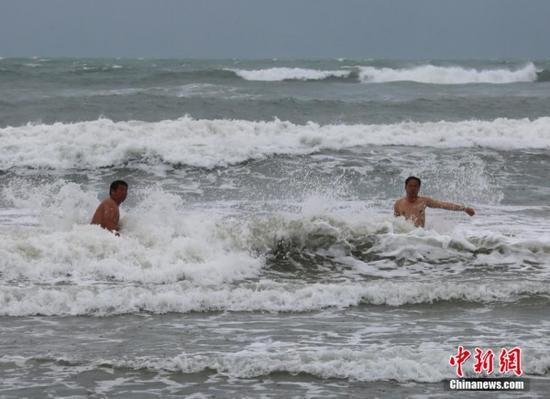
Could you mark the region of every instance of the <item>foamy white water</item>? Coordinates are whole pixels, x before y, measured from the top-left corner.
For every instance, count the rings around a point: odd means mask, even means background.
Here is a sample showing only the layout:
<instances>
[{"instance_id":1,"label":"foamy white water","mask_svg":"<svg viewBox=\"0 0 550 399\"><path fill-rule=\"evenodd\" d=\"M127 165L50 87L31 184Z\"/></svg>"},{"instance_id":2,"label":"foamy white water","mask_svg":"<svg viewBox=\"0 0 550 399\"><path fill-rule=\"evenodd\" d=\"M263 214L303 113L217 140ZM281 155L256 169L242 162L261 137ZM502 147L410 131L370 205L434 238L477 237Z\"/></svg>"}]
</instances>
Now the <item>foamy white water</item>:
<instances>
[{"instance_id":1,"label":"foamy white water","mask_svg":"<svg viewBox=\"0 0 550 399\"><path fill-rule=\"evenodd\" d=\"M235 69L227 69L245 80L256 81L313 80L323 80L329 78L350 78L357 68L360 81L366 83L378 83L407 81L431 84L467 84L476 83L505 84L521 82L536 82L538 71L534 63L530 62L521 67L512 69L499 68L491 69L481 69L467 68L460 66L440 66L428 64L404 68L375 67L371 66L350 67L340 70L318 70L314 69L279 67L255 70Z\"/></svg>"},{"instance_id":2,"label":"foamy white water","mask_svg":"<svg viewBox=\"0 0 550 399\"><path fill-rule=\"evenodd\" d=\"M407 81L432 84L462 84L479 83L502 84L521 82L534 82L537 78L537 69L533 63L528 63L523 68L513 69L488 69L482 70L466 68L458 66L446 66L424 65L408 68L397 69L391 68L360 67L359 76L361 81L367 83L377 83Z\"/></svg>"},{"instance_id":3,"label":"foamy white water","mask_svg":"<svg viewBox=\"0 0 550 399\"><path fill-rule=\"evenodd\" d=\"M323 80L331 77L342 78L348 77L352 74L350 70L320 70L300 68L293 68L282 67L278 68L274 68L253 70L231 69L228 69L244 79L254 81L273 81L296 80Z\"/></svg>"},{"instance_id":4,"label":"foamy white water","mask_svg":"<svg viewBox=\"0 0 550 399\"><path fill-rule=\"evenodd\" d=\"M430 283L424 282L409 283L405 282L350 284L316 284L306 287L295 284L282 284L262 283L239 287L221 286L214 288L186 283L171 284L166 286L122 286L115 288L110 284L95 283L92 287L84 284L59 288L3 288L0 297L0 316L30 316L37 315L60 316L107 316L148 312L153 314L226 311L249 312L311 312L329 308L342 309L363 304L397 306L417 304L431 304L448 301L459 301L483 304L514 302L524 297L550 295L548 284L535 281L513 282L479 283L475 281L465 282L453 282L438 281ZM66 285L71 279L60 279L58 274L50 277L42 276L42 281L63 281ZM106 272L98 270L94 276L96 280L106 279ZM123 280L117 273L113 273L116 280ZM66 274L72 271L65 269Z\"/></svg>"},{"instance_id":5,"label":"foamy white water","mask_svg":"<svg viewBox=\"0 0 550 399\"><path fill-rule=\"evenodd\" d=\"M117 122L106 119L75 123L58 123L51 125L31 125L0 128L0 166L4 169L19 167L44 168L91 168L117 166L130 162L143 163L151 165L160 163L179 164L209 168L239 163L251 159L260 159L273 155L299 155L315 153L321 150L340 150L359 146L378 145L392 145L442 148L481 147L503 150L532 149L550 149L550 118L526 119L497 119L493 121L433 122L420 123L412 122L383 125L319 125L313 122L306 125L298 125L285 121L255 122L236 120L197 120L187 117L178 119L155 122L143 122L139 121Z\"/></svg>"},{"instance_id":6,"label":"foamy white water","mask_svg":"<svg viewBox=\"0 0 550 399\"><path fill-rule=\"evenodd\" d=\"M360 208L337 199L325 198L323 204L308 199L300 214L259 218L227 211L209 212L201 209L189 210L180 197L160 189L142 189L132 191L139 201L128 210L123 208L122 226L123 236L118 238L89 223L90 213L98 203L96 196L78 185L60 180L52 184L28 186L21 180L3 189L1 197L15 207L11 214L17 217L26 210L35 209L35 223L30 227L8 226L0 232L0 268L4 281L19 281L17 288L5 284L0 293L0 314L6 316L45 315L113 315L147 311L155 314L221 311L309 312L330 308L342 309L363 304L395 306L461 301L483 304L515 302L525 297L550 295L549 285L538 279L548 277L548 272L529 268L528 264L543 264L550 253L550 235L502 232L487 231L482 223L474 229L466 223L446 231L416 229L400 220L393 222L384 211L357 213ZM315 268L290 270L276 279L265 274L273 266L270 259L281 251L290 256L318 253L341 264L337 269L326 269L320 276L338 275L339 283L320 281L308 284L294 278L297 272L316 277ZM507 272L500 271L489 281L453 276L480 268L498 267L509 264ZM369 248L360 258L352 256L355 247ZM513 276L518 272L526 273L523 280L517 282ZM442 268L437 264L454 259L449 266Z\"/></svg>"}]
</instances>

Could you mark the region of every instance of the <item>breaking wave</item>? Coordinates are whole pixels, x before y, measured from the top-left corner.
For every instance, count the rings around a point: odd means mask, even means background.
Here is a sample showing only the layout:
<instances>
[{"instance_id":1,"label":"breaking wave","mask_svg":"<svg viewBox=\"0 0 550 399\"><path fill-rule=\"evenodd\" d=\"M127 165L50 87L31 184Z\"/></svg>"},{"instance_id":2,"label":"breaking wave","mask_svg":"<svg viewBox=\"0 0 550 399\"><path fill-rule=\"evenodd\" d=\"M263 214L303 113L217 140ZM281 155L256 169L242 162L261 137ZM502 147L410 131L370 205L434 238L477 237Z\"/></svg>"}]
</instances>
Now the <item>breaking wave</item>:
<instances>
[{"instance_id":1,"label":"breaking wave","mask_svg":"<svg viewBox=\"0 0 550 399\"><path fill-rule=\"evenodd\" d=\"M460 66L440 66L428 64L405 68L376 67L370 66L349 67L345 69L331 70L321 70L301 68L278 67L254 70L234 69L225 69L244 79L251 81L265 81L310 80L314 81L335 79L340 80L353 80L364 83L381 83L405 81L432 84L469 84L476 83L505 84L521 82L547 81L545 71L539 69L531 62L520 68L514 69L477 69Z\"/></svg>"},{"instance_id":2,"label":"breaking wave","mask_svg":"<svg viewBox=\"0 0 550 399\"><path fill-rule=\"evenodd\" d=\"M274 67L274 68L254 70L232 69L227 69L228 71L232 71L238 76L246 80L255 81L274 81L297 80L321 80L339 78L349 78L352 76L353 72L349 70L320 70L300 68Z\"/></svg>"},{"instance_id":3,"label":"breaking wave","mask_svg":"<svg viewBox=\"0 0 550 399\"><path fill-rule=\"evenodd\" d=\"M97 196L75 184L61 181L53 185L30 188L18 183L3 190L3 197L21 209L35 209L37 225L24 228L14 226L0 232L0 316L52 315L91 315L102 316L146 312L154 314L223 311L304 312L363 305L399 306L461 301L476 303L508 303L535 298L550 298L550 286L539 278L545 273L531 274L549 257L550 243L541 236L539 240L515 241L501 235L468 237L459 232L448 235L420 229L405 229L396 221L375 221L369 214L359 216L353 212L332 222L328 215L319 217L297 216L297 223L263 223L259 225L252 219L236 220L204 210L189 210L179 196L156 189L133 190L138 203L130 209L123 208L122 237L118 238L96 226L88 225L91 212L97 204ZM475 274L499 276L485 281L475 280ZM526 270L525 277L517 281L518 270ZM428 271L429 281L423 278Z\"/></svg>"},{"instance_id":4,"label":"breaking wave","mask_svg":"<svg viewBox=\"0 0 550 399\"><path fill-rule=\"evenodd\" d=\"M394 124L366 125L321 125L314 123L299 125L278 120L262 122L238 120L198 120L189 117L155 122L129 121L117 122L107 119L74 123L34 124L0 129L0 169L22 168L80 169L127 165L131 163L153 165L161 164L182 165L210 168L231 165L254 159L261 159L275 155L299 155L310 154L325 150L339 150L362 146L377 145L391 145L445 148L482 147L503 150L532 149L550 149L550 117L542 117L534 120L498 118L492 121L428 122L406 122Z\"/></svg>"},{"instance_id":5,"label":"breaking wave","mask_svg":"<svg viewBox=\"0 0 550 399\"><path fill-rule=\"evenodd\" d=\"M275 373L304 374L324 379L336 378L357 381L393 381L404 382L411 381L433 383L449 378L448 358L452 348L428 343L421 343L413 347L396 345L389 347L373 344L369 349L359 350L348 348L327 348L291 350L288 344L276 341L253 343L239 351L222 353L217 352L183 353L172 357L142 356L131 359L119 358L84 360L74 358L45 356L29 357L3 355L0 359L0 363L29 368L38 364L55 368L56 364L84 371L107 367L115 369L132 370L147 370L152 372L192 374L204 372L215 373L229 377L248 379L268 376ZM531 351L528 362L523 368L527 375L547 375L550 365L550 359L546 355ZM478 376L466 370L466 376Z\"/></svg>"},{"instance_id":6,"label":"breaking wave","mask_svg":"<svg viewBox=\"0 0 550 399\"><path fill-rule=\"evenodd\" d=\"M425 65L409 68L398 69L388 68L360 67L359 76L361 81L367 83L379 83L403 81L407 81L432 84L459 84L480 83L503 84L521 82L533 82L537 80L537 68L533 63L529 63L522 68L514 70L508 69L486 69L480 70L467 68L456 66L444 66Z\"/></svg>"},{"instance_id":7,"label":"breaking wave","mask_svg":"<svg viewBox=\"0 0 550 399\"><path fill-rule=\"evenodd\" d=\"M128 286L96 283L92 286L26 287L4 287L0 293L0 316L54 315L63 316L80 316L84 315L107 316L145 312L156 314L229 311L250 312L258 311L277 312L308 312L331 308L343 308L361 305L383 305L395 307L407 305L430 304L441 302L465 302L478 303L513 302L526 298L550 298L550 289L547 283L533 281L484 283L464 282L406 282L376 281L371 283L341 284L328 284L318 283L306 285L302 283L287 284L271 282L250 284L211 286L198 286L185 282L167 285Z\"/></svg>"}]
</instances>

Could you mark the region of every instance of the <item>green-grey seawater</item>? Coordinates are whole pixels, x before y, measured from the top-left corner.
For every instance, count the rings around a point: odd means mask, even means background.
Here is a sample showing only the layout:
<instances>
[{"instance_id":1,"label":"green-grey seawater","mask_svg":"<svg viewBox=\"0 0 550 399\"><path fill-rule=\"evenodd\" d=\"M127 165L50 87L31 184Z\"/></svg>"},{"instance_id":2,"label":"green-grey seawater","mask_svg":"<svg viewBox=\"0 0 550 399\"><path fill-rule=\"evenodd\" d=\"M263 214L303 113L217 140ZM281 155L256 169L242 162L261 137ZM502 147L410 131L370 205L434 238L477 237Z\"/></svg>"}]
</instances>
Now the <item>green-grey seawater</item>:
<instances>
[{"instance_id":1,"label":"green-grey seawater","mask_svg":"<svg viewBox=\"0 0 550 399\"><path fill-rule=\"evenodd\" d=\"M469 351L521 347L523 371L532 384L524 397L544 397L550 385L550 217L548 172L550 161L550 61L531 60L493 61L285 60L24 59L0 58L0 397L313 397L456 397L457 393L445 391L443 381L457 375L448 360L461 344ZM428 209L425 230L393 217L393 202L403 194L404 179L411 174L422 178L422 194L475 207L477 215ZM121 238L87 223L111 181L120 177L130 184L128 200L121 205ZM467 376L475 377L473 355L464 366Z\"/></svg>"}]
</instances>

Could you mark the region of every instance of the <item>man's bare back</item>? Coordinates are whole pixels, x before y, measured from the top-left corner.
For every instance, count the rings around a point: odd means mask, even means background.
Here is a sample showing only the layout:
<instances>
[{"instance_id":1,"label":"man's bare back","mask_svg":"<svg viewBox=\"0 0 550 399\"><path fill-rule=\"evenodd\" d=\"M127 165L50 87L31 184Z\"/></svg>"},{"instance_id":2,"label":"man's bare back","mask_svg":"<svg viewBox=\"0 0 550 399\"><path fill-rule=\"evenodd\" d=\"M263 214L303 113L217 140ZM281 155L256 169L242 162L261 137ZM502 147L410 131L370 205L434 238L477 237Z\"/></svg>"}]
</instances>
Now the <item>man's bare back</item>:
<instances>
[{"instance_id":1,"label":"man's bare back","mask_svg":"<svg viewBox=\"0 0 550 399\"><path fill-rule=\"evenodd\" d=\"M436 208L457 211L463 211L472 217L475 213L475 210L466 206L452 203L435 200L431 198L417 196L420 189L420 179L413 177L407 179L405 184L406 196L396 201L394 205L394 215L397 217L402 216L411 221L417 227L425 227L425 208Z\"/></svg>"},{"instance_id":2,"label":"man's bare back","mask_svg":"<svg viewBox=\"0 0 550 399\"><path fill-rule=\"evenodd\" d=\"M99 225L103 228L115 232L118 236L119 226L119 205L126 199L128 187L127 183L121 180L117 180L111 184L109 192L109 197L101 202L94 214L91 221L91 224Z\"/></svg>"},{"instance_id":3,"label":"man's bare back","mask_svg":"<svg viewBox=\"0 0 550 399\"><path fill-rule=\"evenodd\" d=\"M119 229L119 208L117 204L113 199L109 197L102 202L101 203L96 210L91 221L91 224L99 225L103 228L108 230L117 232Z\"/></svg>"}]
</instances>

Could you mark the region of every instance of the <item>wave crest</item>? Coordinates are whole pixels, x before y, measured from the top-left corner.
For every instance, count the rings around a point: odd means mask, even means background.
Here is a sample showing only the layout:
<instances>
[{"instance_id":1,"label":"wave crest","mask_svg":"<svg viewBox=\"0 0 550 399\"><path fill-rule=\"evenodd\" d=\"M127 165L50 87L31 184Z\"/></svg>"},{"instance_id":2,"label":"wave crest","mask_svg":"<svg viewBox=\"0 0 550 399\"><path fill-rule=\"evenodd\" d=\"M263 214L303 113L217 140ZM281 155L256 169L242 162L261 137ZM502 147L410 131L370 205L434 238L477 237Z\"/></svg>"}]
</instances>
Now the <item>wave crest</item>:
<instances>
[{"instance_id":1,"label":"wave crest","mask_svg":"<svg viewBox=\"0 0 550 399\"><path fill-rule=\"evenodd\" d=\"M405 81L432 84L461 84L480 83L503 84L521 82L533 82L537 80L537 69L532 62L521 68L516 70L504 69L486 69L480 70L467 68L456 66L445 66L423 65L411 68L396 69L390 68L360 67L359 73L359 77L362 82L369 83L379 83Z\"/></svg>"},{"instance_id":2,"label":"wave crest","mask_svg":"<svg viewBox=\"0 0 550 399\"><path fill-rule=\"evenodd\" d=\"M304 374L324 379L340 379L356 381L386 381L391 380L401 382L411 381L433 383L446 379L449 375L448 359L452 348L431 343L422 342L414 347L398 345L387 346L381 345L370 345L368 349L362 350L347 347L338 349L323 347L318 348L296 349L284 342L267 340L250 344L240 350L233 352L219 352L181 353L175 356L140 356L132 358L98 358L86 360L70 356L49 354L30 357L7 355L0 356L0 364L8 368L16 367L25 368L51 366L55 365L79 367L83 370L102 368L120 369L127 371L147 370L154 373L168 373L194 374L206 372L235 378L252 379L282 373L291 375ZM546 376L550 368L550 357L532 350L528 350L529 361L524 367L524 372L528 375ZM467 377L479 377L468 368L465 372ZM470 358L467 363L474 363Z\"/></svg>"},{"instance_id":3,"label":"wave crest","mask_svg":"<svg viewBox=\"0 0 550 399\"><path fill-rule=\"evenodd\" d=\"M61 316L72 316L85 315L106 316L147 312L155 314L224 311L310 312L330 308L344 308L361 304L399 306L461 301L475 303L514 302L523 298L542 297L549 298L550 290L546 282L517 281L478 284L459 282L405 282L379 281L357 284L329 284L317 283L308 285L288 283L265 282L245 284L232 287L228 285L211 287L194 285L186 282L178 284L141 286L114 286L109 284L89 286L61 286L53 288L21 287L6 287L0 293L0 316L56 315Z\"/></svg>"},{"instance_id":4,"label":"wave crest","mask_svg":"<svg viewBox=\"0 0 550 399\"><path fill-rule=\"evenodd\" d=\"M231 69L227 69L228 71L232 71L238 76L246 80L255 81L274 81L297 80L323 80L331 78L348 78L352 75L352 71L346 70L319 70L303 68L273 67L275 68L253 70Z\"/></svg>"},{"instance_id":5,"label":"wave crest","mask_svg":"<svg viewBox=\"0 0 550 399\"><path fill-rule=\"evenodd\" d=\"M136 164L156 165L160 164L181 165L210 168L230 165L274 155L304 155L326 150L341 150L356 147L374 145L390 145L447 148L482 147L503 150L532 149L550 149L550 117L544 117L533 120L500 118L493 121L429 122L406 122L394 124L366 125L321 125L314 123L299 125L278 120L263 122L256 122L240 120L198 120L188 117L178 119L155 122L127 121L117 122L107 119L76 123L34 124L0 129L0 168L7 169L16 167L62 169L73 168L93 168Z\"/></svg>"},{"instance_id":6,"label":"wave crest","mask_svg":"<svg viewBox=\"0 0 550 399\"><path fill-rule=\"evenodd\" d=\"M477 83L506 84L520 82L534 82L538 80L544 80L545 75L544 71L538 70L534 63L530 62L520 68L514 69L477 69L460 66L440 66L428 64L405 68L376 67L370 66L346 67L346 69L332 70L320 70L305 68L278 67L254 70L234 69L224 69L234 73L240 78L251 81L264 81L309 80L352 79L358 82L367 83L381 83L406 81L430 84L468 84Z\"/></svg>"}]
</instances>

